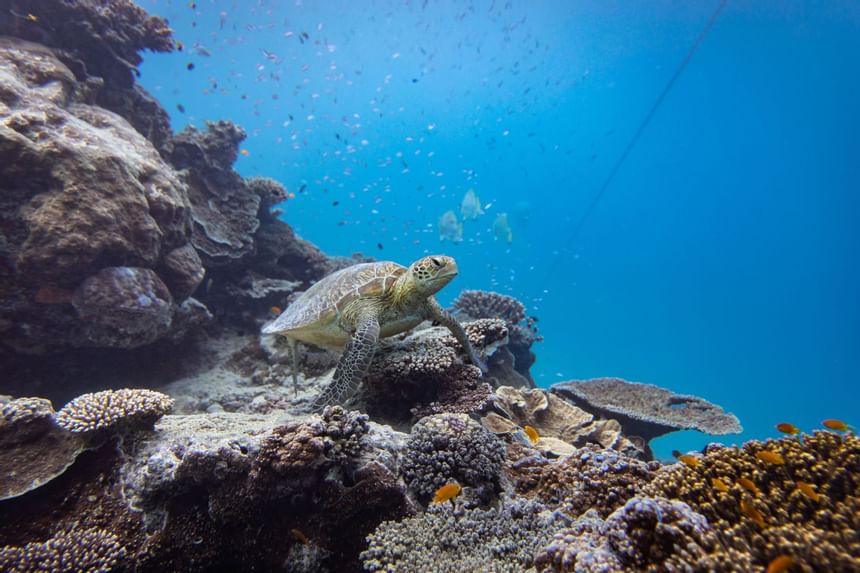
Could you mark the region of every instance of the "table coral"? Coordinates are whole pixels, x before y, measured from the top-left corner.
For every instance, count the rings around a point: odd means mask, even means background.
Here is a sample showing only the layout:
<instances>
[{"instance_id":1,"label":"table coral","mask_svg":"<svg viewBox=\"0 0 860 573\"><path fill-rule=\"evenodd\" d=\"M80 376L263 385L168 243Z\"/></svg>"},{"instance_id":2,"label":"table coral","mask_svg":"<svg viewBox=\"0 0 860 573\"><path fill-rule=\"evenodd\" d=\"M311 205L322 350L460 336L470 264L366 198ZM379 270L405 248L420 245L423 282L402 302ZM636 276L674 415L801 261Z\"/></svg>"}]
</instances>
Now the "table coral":
<instances>
[{"instance_id":1,"label":"table coral","mask_svg":"<svg viewBox=\"0 0 860 573\"><path fill-rule=\"evenodd\" d=\"M173 400L168 396L159 392L145 389L118 389L84 394L74 399L63 407L55 416L56 423L69 432L88 432L111 428L135 426L150 426L172 408Z\"/></svg>"},{"instance_id":2,"label":"table coral","mask_svg":"<svg viewBox=\"0 0 860 573\"><path fill-rule=\"evenodd\" d=\"M407 445L401 471L408 486L421 498L426 500L440 487L451 481L481 489L487 495L492 494L498 486L505 453L504 443L465 414L440 414L423 418L413 426Z\"/></svg>"},{"instance_id":3,"label":"table coral","mask_svg":"<svg viewBox=\"0 0 860 573\"><path fill-rule=\"evenodd\" d=\"M737 418L716 405L695 396L674 394L667 390L654 385L631 382L617 378L597 378L589 380L575 380L554 384L550 390L564 397L576 405L601 417L615 419L621 423L625 436L638 436L647 441L673 431L691 429L713 435L740 433L742 428Z\"/></svg>"}]
</instances>

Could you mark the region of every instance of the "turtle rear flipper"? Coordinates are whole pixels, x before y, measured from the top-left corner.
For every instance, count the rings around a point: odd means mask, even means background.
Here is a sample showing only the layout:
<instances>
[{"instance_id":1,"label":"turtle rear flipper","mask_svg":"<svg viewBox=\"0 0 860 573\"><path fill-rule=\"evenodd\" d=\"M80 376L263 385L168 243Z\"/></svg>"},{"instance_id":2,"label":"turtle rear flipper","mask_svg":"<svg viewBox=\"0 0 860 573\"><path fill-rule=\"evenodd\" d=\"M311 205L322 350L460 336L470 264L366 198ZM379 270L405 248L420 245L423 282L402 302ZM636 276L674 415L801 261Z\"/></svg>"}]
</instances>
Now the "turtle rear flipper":
<instances>
[{"instance_id":1,"label":"turtle rear flipper","mask_svg":"<svg viewBox=\"0 0 860 573\"><path fill-rule=\"evenodd\" d=\"M335 371L332 381L314 401L312 405L312 411L320 411L329 405L342 402L349 397L354 394L368 370L377 346L380 330L379 321L375 315L368 315L360 320L356 329L350 341L347 345Z\"/></svg>"}]
</instances>

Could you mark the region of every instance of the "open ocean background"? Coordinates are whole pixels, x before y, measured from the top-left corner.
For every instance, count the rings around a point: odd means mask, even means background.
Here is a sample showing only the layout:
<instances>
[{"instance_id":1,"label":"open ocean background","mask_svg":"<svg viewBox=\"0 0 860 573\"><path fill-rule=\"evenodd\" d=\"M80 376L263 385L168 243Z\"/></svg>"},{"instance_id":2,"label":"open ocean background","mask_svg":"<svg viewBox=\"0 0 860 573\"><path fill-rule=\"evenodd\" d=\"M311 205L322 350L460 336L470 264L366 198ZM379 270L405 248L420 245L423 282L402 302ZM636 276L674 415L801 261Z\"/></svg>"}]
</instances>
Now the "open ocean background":
<instances>
[{"instance_id":1,"label":"open ocean background","mask_svg":"<svg viewBox=\"0 0 860 573\"><path fill-rule=\"evenodd\" d=\"M448 305L462 288L493 290L518 297L541 321L534 378L542 387L573 378L617 376L703 397L738 415L746 432L719 440L728 443L777 435L773 425L787 420L809 431L826 418L860 419L860 2L730 0L583 225L575 231L645 117L718 6L718 1L333 1L138 1L148 11L168 18L183 51L146 55L140 82L170 111L175 129L224 118L242 125L248 134L236 167L242 174L278 178L296 196L284 205L283 219L331 256L357 252L406 264L427 253L455 255L462 275L439 296ZM487 211L478 220L465 222L462 243L441 242L436 223L445 210L456 210L468 188L475 189ZM686 432L657 440L655 454L700 448L713 438ZM507 212L513 242L494 239L493 221Z\"/></svg>"}]
</instances>

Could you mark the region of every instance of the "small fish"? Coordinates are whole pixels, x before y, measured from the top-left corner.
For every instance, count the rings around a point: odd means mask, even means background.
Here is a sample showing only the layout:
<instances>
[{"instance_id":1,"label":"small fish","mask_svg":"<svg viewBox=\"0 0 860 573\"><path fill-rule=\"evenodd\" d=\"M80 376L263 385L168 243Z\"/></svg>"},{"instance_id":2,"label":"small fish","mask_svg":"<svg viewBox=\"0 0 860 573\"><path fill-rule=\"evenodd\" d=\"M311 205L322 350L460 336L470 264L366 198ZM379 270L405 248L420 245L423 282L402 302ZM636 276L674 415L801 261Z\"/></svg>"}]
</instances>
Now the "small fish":
<instances>
[{"instance_id":1,"label":"small fish","mask_svg":"<svg viewBox=\"0 0 860 573\"><path fill-rule=\"evenodd\" d=\"M185 113L185 107L181 104L177 104L176 106L177 110L181 113Z\"/></svg>"},{"instance_id":2,"label":"small fish","mask_svg":"<svg viewBox=\"0 0 860 573\"><path fill-rule=\"evenodd\" d=\"M822 425L826 428L836 431L841 432L846 432L850 429L847 423L841 420L833 419L827 419L822 421Z\"/></svg>"},{"instance_id":3,"label":"small fish","mask_svg":"<svg viewBox=\"0 0 860 573\"><path fill-rule=\"evenodd\" d=\"M711 482L714 488L719 491L725 493L729 492L730 488L721 478L711 478Z\"/></svg>"},{"instance_id":4,"label":"small fish","mask_svg":"<svg viewBox=\"0 0 860 573\"><path fill-rule=\"evenodd\" d=\"M243 156L247 157L250 153L248 149L244 148L240 150L240 154Z\"/></svg>"},{"instance_id":5,"label":"small fish","mask_svg":"<svg viewBox=\"0 0 860 573\"><path fill-rule=\"evenodd\" d=\"M800 429L790 423L781 423L776 425L776 429L782 433L792 435L796 435L800 433Z\"/></svg>"},{"instance_id":6,"label":"small fish","mask_svg":"<svg viewBox=\"0 0 860 573\"><path fill-rule=\"evenodd\" d=\"M182 51L184 50L184 45L182 41L176 40L175 42L175 46L177 50L181 52Z\"/></svg>"},{"instance_id":7,"label":"small fish","mask_svg":"<svg viewBox=\"0 0 860 573\"><path fill-rule=\"evenodd\" d=\"M377 247L379 250L383 250L383 248L384 248L382 243L377 243Z\"/></svg>"},{"instance_id":8,"label":"small fish","mask_svg":"<svg viewBox=\"0 0 860 573\"><path fill-rule=\"evenodd\" d=\"M448 210L440 217L438 225L440 241L448 240L457 243L461 242L463 239L463 223L458 220L454 210Z\"/></svg>"},{"instance_id":9,"label":"small fish","mask_svg":"<svg viewBox=\"0 0 860 573\"><path fill-rule=\"evenodd\" d=\"M478 216L485 214L481 207L480 199L474 190L470 188L465 194L461 202L461 206L460 210L463 220L472 219L472 220L477 219Z\"/></svg>"},{"instance_id":10,"label":"small fish","mask_svg":"<svg viewBox=\"0 0 860 573\"><path fill-rule=\"evenodd\" d=\"M190 71L194 70L195 66L194 63L190 62L186 64L186 69Z\"/></svg>"},{"instance_id":11,"label":"small fish","mask_svg":"<svg viewBox=\"0 0 860 573\"><path fill-rule=\"evenodd\" d=\"M748 496L743 496L740 501L740 508L742 513L762 528L766 528L766 523L760 511L755 508L751 500L746 497Z\"/></svg>"},{"instance_id":12,"label":"small fish","mask_svg":"<svg viewBox=\"0 0 860 573\"><path fill-rule=\"evenodd\" d=\"M693 455L685 454L679 455L677 459L689 467L695 469L699 467L701 463L698 457Z\"/></svg>"},{"instance_id":13,"label":"small fish","mask_svg":"<svg viewBox=\"0 0 860 573\"><path fill-rule=\"evenodd\" d=\"M446 501L451 500L458 496L462 490L461 486L455 483L449 483L437 489L432 501L434 503L443 503Z\"/></svg>"},{"instance_id":14,"label":"small fish","mask_svg":"<svg viewBox=\"0 0 860 573\"><path fill-rule=\"evenodd\" d=\"M815 491L814 485L806 482L798 481L796 484L796 489L804 495L810 499L815 502L820 502L823 496L819 493Z\"/></svg>"},{"instance_id":15,"label":"small fish","mask_svg":"<svg viewBox=\"0 0 860 573\"><path fill-rule=\"evenodd\" d=\"M755 495L759 495L760 492L755 483L751 480L747 478L743 477L739 477L736 482L742 487L753 493Z\"/></svg>"},{"instance_id":16,"label":"small fish","mask_svg":"<svg viewBox=\"0 0 860 573\"><path fill-rule=\"evenodd\" d=\"M505 240L509 245L512 241L512 231L509 224L507 213L498 213L492 227L495 238Z\"/></svg>"},{"instance_id":17,"label":"small fish","mask_svg":"<svg viewBox=\"0 0 860 573\"><path fill-rule=\"evenodd\" d=\"M540 439L539 434L536 429L526 424L523 428L530 441L533 445L537 443Z\"/></svg>"},{"instance_id":18,"label":"small fish","mask_svg":"<svg viewBox=\"0 0 860 573\"><path fill-rule=\"evenodd\" d=\"M331 205L335 207L339 205L339 201L338 200L332 201Z\"/></svg>"},{"instance_id":19,"label":"small fish","mask_svg":"<svg viewBox=\"0 0 860 573\"><path fill-rule=\"evenodd\" d=\"M794 565L794 560L790 555L782 554L772 560L767 566L766 573L784 573Z\"/></svg>"},{"instance_id":20,"label":"small fish","mask_svg":"<svg viewBox=\"0 0 860 573\"><path fill-rule=\"evenodd\" d=\"M290 534L294 539L298 541L304 545L309 545L310 542L306 535L300 530L296 528L289 529Z\"/></svg>"},{"instance_id":21,"label":"small fish","mask_svg":"<svg viewBox=\"0 0 860 573\"><path fill-rule=\"evenodd\" d=\"M269 313L274 316L278 316L282 313L282 309L278 306L273 306L269 308Z\"/></svg>"},{"instance_id":22,"label":"small fish","mask_svg":"<svg viewBox=\"0 0 860 573\"><path fill-rule=\"evenodd\" d=\"M766 450L755 453L756 458L762 461L776 465L784 465L785 461L783 457L778 453L772 451Z\"/></svg>"}]
</instances>

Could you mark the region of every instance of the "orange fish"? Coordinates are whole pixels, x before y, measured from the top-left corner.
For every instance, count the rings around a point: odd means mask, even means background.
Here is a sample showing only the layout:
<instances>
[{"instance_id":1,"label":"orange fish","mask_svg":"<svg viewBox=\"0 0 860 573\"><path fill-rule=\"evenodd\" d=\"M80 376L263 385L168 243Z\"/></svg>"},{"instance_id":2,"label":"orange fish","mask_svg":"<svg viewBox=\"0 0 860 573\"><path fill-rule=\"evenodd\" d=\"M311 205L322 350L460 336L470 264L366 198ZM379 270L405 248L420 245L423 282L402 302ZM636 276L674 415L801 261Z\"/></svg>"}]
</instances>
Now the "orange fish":
<instances>
[{"instance_id":1,"label":"orange fish","mask_svg":"<svg viewBox=\"0 0 860 573\"><path fill-rule=\"evenodd\" d=\"M762 528L766 528L766 524L762 515L754 506L751 500L746 497L748 496L743 496L740 501L740 508L742 513Z\"/></svg>"},{"instance_id":2,"label":"orange fish","mask_svg":"<svg viewBox=\"0 0 860 573\"><path fill-rule=\"evenodd\" d=\"M766 570L766 573L784 573L794 565L794 559L788 555L782 554L773 559L769 564Z\"/></svg>"},{"instance_id":3,"label":"orange fish","mask_svg":"<svg viewBox=\"0 0 860 573\"><path fill-rule=\"evenodd\" d=\"M762 461L776 465L784 465L785 461L783 457L779 454L775 452L767 450L763 450L755 454L756 458Z\"/></svg>"},{"instance_id":4,"label":"orange fish","mask_svg":"<svg viewBox=\"0 0 860 573\"><path fill-rule=\"evenodd\" d=\"M695 469L699 467L700 463L699 458L695 456L687 454L682 454L677 457L677 459L689 467Z\"/></svg>"},{"instance_id":5,"label":"orange fish","mask_svg":"<svg viewBox=\"0 0 860 573\"><path fill-rule=\"evenodd\" d=\"M282 309L280 307L276 306L272 306L269 310L270 314L277 317L278 316L282 313Z\"/></svg>"},{"instance_id":6,"label":"orange fish","mask_svg":"<svg viewBox=\"0 0 860 573\"><path fill-rule=\"evenodd\" d=\"M751 480L742 476L737 479L737 483L744 488L756 495L759 495L759 491L755 483Z\"/></svg>"},{"instance_id":7,"label":"orange fish","mask_svg":"<svg viewBox=\"0 0 860 573\"><path fill-rule=\"evenodd\" d=\"M776 425L776 429L781 432L785 434L796 435L800 433L800 429L794 425L790 423L781 423Z\"/></svg>"},{"instance_id":8,"label":"orange fish","mask_svg":"<svg viewBox=\"0 0 860 573\"><path fill-rule=\"evenodd\" d=\"M822 421L822 425L827 428L836 431L840 432L844 432L848 431L849 427L847 423L841 420L833 419L827 419Z\"/></svg>"},{"instance_id":9,"label":"orange fish","mask_svg":"<svg viewBox=\"0 0 860 573\"><path fill-rule=\"evenodd\" d=\"M814 489L815 486L809 483L805 482L798 481L796 484L796 489L804 495L810 499L815 502L820 502L823 496Z\"/></svg>"},{"instance_id":10,"label":"orange fish","mask_svg":"<svg viewBox=\"0 0 860 573\"><path fill-rule=\"evenodd\" d=\"M240 154L243 156L249 156L249 150L244 148L240 150Z\"/></svg>"},{"instance_id":11,"label":"orange fish","mask_svg":"<svg viewBox=\"0 0 860 573\"><path fill-rule=\"evenodd\" d=\"M714 488L721 492L727 493L730 489L728 485L720 478L712 478L711 482Z\"/></svg>"},{"instance_id":12,"label":"orange fish","mask_svg":"<svg viewBox=\"0 0 860 573\"><path fill-rule=\"evenodd\" d=\"M539 441L540 437L536 429L526 424L523 428L530 441L533 445Z\"/></svg>"},{"instance_id":13,"label":"orange fish","mask_svg":"<svg viewBox=\"0 0 860 573\"><path fill-rule=\"evenodd\" d=\"M289 530L292 537L304 545L308 545L310 542L306 535L300 530L296 528L293 528Z\"/></svg>"},{"instance_id":14,"label":"orange fish","mask_svg":"<svg viewBox=\"0 0 860 573\"><path fill-rule=\"evenodd\" d=\"M442 486L436 491L432 501L434 503L443 503L446 501L451 500L459 495L462 489L457 483L449 483Z\"/></svg>"}]
</instances>

